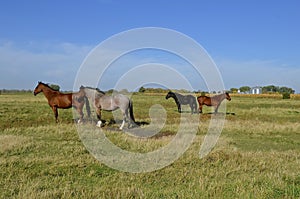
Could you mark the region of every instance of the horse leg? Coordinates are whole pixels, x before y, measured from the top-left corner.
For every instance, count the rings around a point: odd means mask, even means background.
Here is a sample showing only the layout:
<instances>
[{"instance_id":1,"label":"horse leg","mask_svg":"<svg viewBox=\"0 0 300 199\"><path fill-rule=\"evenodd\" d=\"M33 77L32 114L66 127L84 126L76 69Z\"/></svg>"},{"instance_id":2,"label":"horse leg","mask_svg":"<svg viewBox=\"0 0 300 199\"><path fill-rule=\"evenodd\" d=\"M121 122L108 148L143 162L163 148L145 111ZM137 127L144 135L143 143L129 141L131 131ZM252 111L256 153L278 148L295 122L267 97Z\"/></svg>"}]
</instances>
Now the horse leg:
<instances>
[{"instance_id":1,"label":"horse leg","mask_svg":"<svg viewBox=\"0 0 300 199\"><path fill-rule=\"evenodd\" d=\"M192 102L189 104L191 109L191 114L197 113L196 112L196 104Z\"/></svg>"},{"instance_id":2,"label":"horse leg","mask_svg":"<svg viewBox=\"0 0 300 199\"><path fill-rule=\"evenodd\" d=\"M128 115L129 121L129 126L133 127L135 124L135 120L133 112L133 105L131 101L130 102L129 109L128 108L127 113L129 111L129 115L128 113L129 117Z\"/></svg>"},{"instance_id":3,"label":"horse leg","mask_svg":"<svg viewBox=\"0 0 300 199\"><path fill-rule=\"evenodd\" d=\"M83 108L76 107L77 112L79 113L80 117L78 121L78 124L82 122L83 121L83 117L84 115L82 109Z\"/></svg>"},{"instance_id":4,"label":"horse leg","mask_svg":"<svg viewBox=\"0 0 300 199\"><path fill-rule=\"evenodd\" d=\"M197 114L198 114L197 106L197 102L194 102L194 113Z\"/></svg>"},{"instance_id":5,"label":"horse leg","mask_svg":"<svg viewBox=\"0 0 300 199\"><path fill-rule=\"evenodd\" d=\"M102 121L101 120L101 109L96 109L96 113L97 115L98 121L96 126L100 128L101 128Z\"/></svg>"},{"instance_id":6,"label":"horse leg","mask_svg":"<svg viewBox=\"0 0 300 199\"><path fill-rule=\"evenodd\" d=\"M220 102L215 108L215 113L219 112L218 111L218 109L220 105Z\"/></svg>"},{"instance_id":7,"label":"horse leg","mask_svg":"<svg viewBox=\"0 0 300 199\"><path fill-rule=\"evenodd\" d=\"M178 110L178 112L181 113L181 107L180 103L177 104Z\"/></svg>"},{"instance_id":8,"label":"horse leg","mask_svg":"<svg viewBox=\"0 0 300 199\"><path fill-rule=\"evenodd\" d=\"M199 102L199 113L202 113L202 106L203 106L201 102L201 105Z\"/></svg>"},{"instance_id":9,"label":"horse leg","mask_svg":"<svg viewBox=\"0 0 300 199\"><path fill-rule=\"evenodd\" d=\"M121 125L119 129L122 130L125 124L125 117L123 117L123 120Z\"/></svg>"},{"instance_id":10,"label":"horse leg","mask_svg":"<svg viewBox=\"0 0 300 199\"><path fill-rule=\"evenodd\" d=\"M52 106L52 110L53 110L56 122L57 124L58 122L58 111L56 106Z\"/></svg>"},{"instance_id":11,"label":"horse leg","mask_svg":"<svg viewBox=\"0 0 300 199\"><path fill-rule=\"evenodd\" d=\"M196 115L197 111L197 105L195 101L193 104L193 113L195 113Z\"/></svg>"},{"instance_id":12,"label":"horse leg","mask_svg":"<svg viewBox=\"0 0 300 199\"><path fill-rule=\"evenodd\" d=\"M189 104L189 105L191 109L191 114L195 113L194 112L194 108L192 107L194 107L192 103Z\"/></svg>"},{"instance_id":13,"label":"horse leg","mask_svg":"<svg viewBox=\"0 0 300 199\"><path fill-rule=\"evenodd\" d=\"M125 124L126 120L130 121L130 119L128 118L130 118L128 114L128 109L124 111L122 111L123 119L122 123L119 129L122 130ZM128 128L130 124L130 123L129 121Z\"/></svg>"}]
</instances>

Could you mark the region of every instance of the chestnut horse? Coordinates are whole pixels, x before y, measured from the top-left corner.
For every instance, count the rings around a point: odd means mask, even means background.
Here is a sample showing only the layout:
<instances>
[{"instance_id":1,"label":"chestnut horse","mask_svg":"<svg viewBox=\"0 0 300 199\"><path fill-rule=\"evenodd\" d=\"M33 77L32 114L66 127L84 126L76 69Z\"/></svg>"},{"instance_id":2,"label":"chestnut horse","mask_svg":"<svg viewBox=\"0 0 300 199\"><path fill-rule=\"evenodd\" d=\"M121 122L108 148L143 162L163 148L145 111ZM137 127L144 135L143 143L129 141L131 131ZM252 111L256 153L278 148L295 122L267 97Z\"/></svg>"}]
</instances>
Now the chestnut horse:
<instances>
[{"instance_id":1,"label":"chestnut horse","mask_svg":"<svg viewBox=\"0 0 300 199\"><path fill-rule=\"evenodd\" d=\"M47 98L49 106L52 108L57 123L58 121L58 108L67 109L73 107L76 109L80 116L80 118L78 121L78 123L83 120L84 115L82 110L85 103L86 103L86 108L88 116L89 118L90 116L90 111L89 102L82 92L70 93L62 93L58 91L55 90L45 83L39 82L34 91L35 96L41 92L43 92L45 97Z\"/></svg>"},{"instance_id":2,"label":"chestnut horse","mask_svg":"<svg viewBox=\"0 0 300 199\"><path fill-rule=\"evenodd\" d=\"M197 99L199 106L199 112L202 113L202 107L203 105L212 106L215 108L215 113L219 112L218 111L218 109L221 103L224 99L231 100L231 98L227 92L219 95L216 95L211 97L205 96L201 96L197 97Z\"/></svg>"}]
</instances>

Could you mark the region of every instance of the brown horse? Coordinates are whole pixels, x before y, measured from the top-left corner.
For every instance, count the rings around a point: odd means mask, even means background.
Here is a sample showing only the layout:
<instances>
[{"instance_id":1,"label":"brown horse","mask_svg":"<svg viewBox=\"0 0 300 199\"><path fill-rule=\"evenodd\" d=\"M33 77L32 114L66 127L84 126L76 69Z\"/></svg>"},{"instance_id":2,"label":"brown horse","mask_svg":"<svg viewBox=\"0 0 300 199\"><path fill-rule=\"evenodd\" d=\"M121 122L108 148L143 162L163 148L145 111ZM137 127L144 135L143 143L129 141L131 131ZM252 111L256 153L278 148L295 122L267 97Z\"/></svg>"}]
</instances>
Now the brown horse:
<instances>
[{"instance_id":1,"label":"brown horse","mask_svg":"<svg viewBox=\"0 0 300 199\"><path fill-rule=\"evenodd\" d=\"M218 109L221 103L224 99L231 100L231 98L227 92L219 95L216 95L211 97L205 96L201 96L197 97L197 99L199 106L199 112L202 113L202 107L203 105L212 106L215 108L215 113L219 112L218 111Z\"/></svg>"},{"instance_id":2,"label":"brown horse","mask_svg":"<svg viewBox=\"0 0 300 199\"><path fill-rule=\"evenodd\" d=\"M88 117L90 117L90 110L89 103L88 99L83 95L85 94L81 92L71 93L62 93L58 91L55 90L45 83L39 82L38 83L34 91L34 93L35 97L38 93L43 92L45 97L47 98L49 106L52 108L57 123L58 121L58 108L67 109L73 107L76 109L80 116L80 118L78 122L82 121L84 115L82 110L85 103L86 103L86 106Z\"/></svg>"}]
</instances>

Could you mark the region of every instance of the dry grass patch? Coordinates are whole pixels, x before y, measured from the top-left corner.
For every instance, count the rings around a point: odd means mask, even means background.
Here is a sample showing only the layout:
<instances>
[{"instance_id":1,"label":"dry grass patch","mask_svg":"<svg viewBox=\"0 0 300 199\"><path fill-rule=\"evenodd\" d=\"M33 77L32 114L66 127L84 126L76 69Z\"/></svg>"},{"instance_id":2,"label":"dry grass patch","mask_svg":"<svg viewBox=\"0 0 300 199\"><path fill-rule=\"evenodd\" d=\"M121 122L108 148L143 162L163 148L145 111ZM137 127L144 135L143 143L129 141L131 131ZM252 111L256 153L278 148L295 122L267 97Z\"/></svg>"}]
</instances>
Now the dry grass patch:
<instances>
[{"instance_id":1,"label":"dry grass patch","mask_svg":"<svg viewBox=\"0 0 300 199\"><path fill-rule=\"evenodd\" d=\"M4 153L11 150L16 150L18 148L24 147L25 144L29 142L30 139L28 137L12 135L0 135L0 153Z\"/></svg>"}]
</instances>

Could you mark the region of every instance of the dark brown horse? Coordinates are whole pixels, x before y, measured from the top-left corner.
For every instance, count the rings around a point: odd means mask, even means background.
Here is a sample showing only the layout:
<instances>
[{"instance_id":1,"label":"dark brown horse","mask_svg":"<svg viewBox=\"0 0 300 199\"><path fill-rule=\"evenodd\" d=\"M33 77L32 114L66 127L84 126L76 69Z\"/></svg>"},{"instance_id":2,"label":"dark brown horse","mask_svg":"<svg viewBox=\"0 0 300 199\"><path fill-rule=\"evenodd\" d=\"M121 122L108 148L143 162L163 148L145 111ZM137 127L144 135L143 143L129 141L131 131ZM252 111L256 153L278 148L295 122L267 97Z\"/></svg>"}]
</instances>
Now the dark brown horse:
<instances>
[{"instance_id":1,"label":"dark brown horse","mask_svg":"<svg viewBox=\"0 0 300 199\"><path fill-rule=\"evenodd\" d=\"M205 96L201 96L197 97L197 99L199 106L199 112L202 113L202 107L203 105L212 106L215 108L215 113L219 112L218 111L218 109L221 103L224 99L231 100L231 98L227 92L219 95L216 95L211 97Z\"/></svg>"},{"instance_id":2,"label":"dark brown horse","mask_svg":"<svg viewBox=\"0 0 300 199\"><path fill-rule=\"evenodd\" d=\"M34 93L35 97L38 93L43 92L45 97L47 98L49 106L52 108L57 123L58 121L58 108L67 109L73 107L76 109L80 116L80 118L78 122L82 121L84 115L82 110L85 103L86 103L86 108L88 116L89 118L90 116L90 110L89 103L88 99L83 95L85 94L81 92L71 93L62 93L58 91L55 90L46 84L38 81L38 85L36 87L34 91Z\"/></svg>"},{"instance_id":3,"label":"dark brown horse","mask_svg":"<svg viewBox=\"0 0 300 199\"><path fill-rule=\"evenodd\" d=\"M169 91L165 98L167 99L172 98L174 99L178 109L179 114L180 113L182 112L181 107L181 105L189 105L191 109L191 113L197 113L197 105L195 97L192 95L182 95L178 93L175 93L171 91Z\"/></svg>"}]
</instances>

